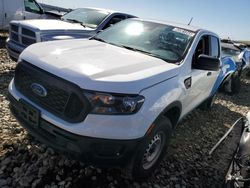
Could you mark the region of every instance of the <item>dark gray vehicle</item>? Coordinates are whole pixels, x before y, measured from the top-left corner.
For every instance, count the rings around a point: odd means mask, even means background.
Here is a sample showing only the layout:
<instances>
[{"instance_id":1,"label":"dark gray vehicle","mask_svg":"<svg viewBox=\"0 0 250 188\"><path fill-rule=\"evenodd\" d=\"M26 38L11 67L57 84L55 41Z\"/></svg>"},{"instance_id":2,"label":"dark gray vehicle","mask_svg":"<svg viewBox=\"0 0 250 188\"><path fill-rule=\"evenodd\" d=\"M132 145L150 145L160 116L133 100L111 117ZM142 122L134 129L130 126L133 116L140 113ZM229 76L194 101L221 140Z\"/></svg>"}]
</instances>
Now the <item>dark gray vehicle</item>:
<instances>
[{"instance_id":1,"label":"dark gray vehicle","mask_svg":"<svg viewBox=\"0 0 250 188\"><path fill-rule=\"evenodd\" d=\"M81 38L87 38L91 37L95 35L99 32L119 22L128 18L134 18L135 16L124 13L119 12L110 10L93 8L80 8L72 11L62 16L61 20L35 20L13 21L10 24L10 30L9 37L6 42L6 47L11 58L17 60L20 54L25 48L34 43L47 41L58 40L72 39Z\"/></svg>"}]
</instances>

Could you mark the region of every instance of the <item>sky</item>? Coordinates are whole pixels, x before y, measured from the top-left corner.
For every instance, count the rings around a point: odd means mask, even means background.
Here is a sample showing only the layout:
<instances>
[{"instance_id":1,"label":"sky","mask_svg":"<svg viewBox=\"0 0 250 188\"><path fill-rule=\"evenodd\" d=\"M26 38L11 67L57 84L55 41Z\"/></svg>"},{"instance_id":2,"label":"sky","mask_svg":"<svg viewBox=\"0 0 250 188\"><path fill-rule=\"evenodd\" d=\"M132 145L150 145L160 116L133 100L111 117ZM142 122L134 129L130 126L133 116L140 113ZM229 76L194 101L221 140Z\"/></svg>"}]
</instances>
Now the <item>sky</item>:
<instances>
[{"instance_id":1,"label":"sky","mask_svg":"<svg viewBox=\"0 0 250 188\"><path fill-rule=\"evenodd\" d=\"M38 2L69 8L92 7L111 9L132 14L142 18L181 23L187 24L193 16L193 19L191 25L211 30L216 33L222 38L227 38L229 37L233 40L246 40L250 41L250 0L209 0L205 1L199 0L38 0Z\"/></svg>"}]
</instances>

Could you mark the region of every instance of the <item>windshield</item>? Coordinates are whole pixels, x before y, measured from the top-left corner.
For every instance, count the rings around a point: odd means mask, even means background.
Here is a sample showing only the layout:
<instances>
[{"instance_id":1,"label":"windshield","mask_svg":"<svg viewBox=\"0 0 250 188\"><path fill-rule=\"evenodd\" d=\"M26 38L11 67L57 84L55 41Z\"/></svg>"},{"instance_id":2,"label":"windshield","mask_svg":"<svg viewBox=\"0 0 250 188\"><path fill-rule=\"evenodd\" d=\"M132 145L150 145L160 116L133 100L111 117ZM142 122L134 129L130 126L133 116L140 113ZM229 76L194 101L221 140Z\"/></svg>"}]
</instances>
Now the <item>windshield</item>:
<instances>
[{"instance_id":1,"label":"windshield","mask_svg":"<svg viewBox=\"0 0 250 188\"><path fill-rule=\"evenodd\" d=\"M85 8L80 8L82 9L77 9L63 16L62 19L63 20L71 22L75 22L80 23L84 26L90 27L93 28L97 28L97 27L109 14L110 13L102 10L89 9Z\"/></svg>"},{"instance_id":2,"label":"windshield","mask_svg":"<svg viewBox=\"0 0 250 188\"><path fill-rule=\"evenodd\" d=\"M141 52L164 60L170 62L175 62L179 61L184 57L185 53L195 34L194 32L168 25L161 24L147 21L143 21L137 20L130 19L123 21L102 32L95 37L95 39L132 50Z\"/></svg>"}]
</instances>

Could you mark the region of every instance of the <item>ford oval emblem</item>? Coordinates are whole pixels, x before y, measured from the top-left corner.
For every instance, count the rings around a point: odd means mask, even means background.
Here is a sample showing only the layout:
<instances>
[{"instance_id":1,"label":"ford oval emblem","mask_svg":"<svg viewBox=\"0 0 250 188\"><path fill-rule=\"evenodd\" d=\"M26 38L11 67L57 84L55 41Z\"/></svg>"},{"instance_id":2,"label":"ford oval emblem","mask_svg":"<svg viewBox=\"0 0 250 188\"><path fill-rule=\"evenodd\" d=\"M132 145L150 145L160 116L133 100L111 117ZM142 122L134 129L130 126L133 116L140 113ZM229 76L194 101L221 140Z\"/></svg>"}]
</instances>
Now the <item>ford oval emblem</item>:
<instances>
[{"instance_id":1,"label":"ford oval emblem","mask_svg":"<svg viewBox=\"0 0 250 188\"><path fill-rule=\"evenodd\" d=\"M31 86L32 92L37 95L41 97L46 97L47 95L47 90L41 85L37 83L32 83Z\"/></svg>"}]
</instances>

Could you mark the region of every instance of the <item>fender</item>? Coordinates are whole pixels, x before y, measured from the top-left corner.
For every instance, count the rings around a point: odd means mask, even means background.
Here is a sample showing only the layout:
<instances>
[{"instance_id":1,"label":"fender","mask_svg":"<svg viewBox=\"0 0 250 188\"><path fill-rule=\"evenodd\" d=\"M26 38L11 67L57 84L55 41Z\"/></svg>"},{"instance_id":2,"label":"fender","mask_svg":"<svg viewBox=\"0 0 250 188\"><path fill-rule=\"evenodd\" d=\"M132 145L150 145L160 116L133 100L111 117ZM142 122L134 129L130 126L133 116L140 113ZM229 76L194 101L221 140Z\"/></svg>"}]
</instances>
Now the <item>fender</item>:
<instances>
[{"instance_id":1,"label":"fender","mask_svg":"<svg viewBox=\"0 0 250 188\"><path fill-rule=\"evenodd\" d=\"M152 130L157 122L158 121L160 120L162 116L168 117L170 120L172 124L173 128L174 129L178 123L179 121L182 110L182 105L180 101L175 101L171 103L158 115L158 116L153 123L149 128L147 132L145 133L147 134Z\"/></svg>"},{"instance_id":2,"label":"fender","mask_svg":"<svg viewBox=\"0 0 250 188\"><path fill-rule=\"evenodd\" d=\"M210 94L210 96L212 96L217 92L219 88L223 83L225 80L226 79L237 70L237 66L235 62L231 57L227 56L221 59L222 64L221 69L216 81Z\"/></svg>"}]
</instances>

